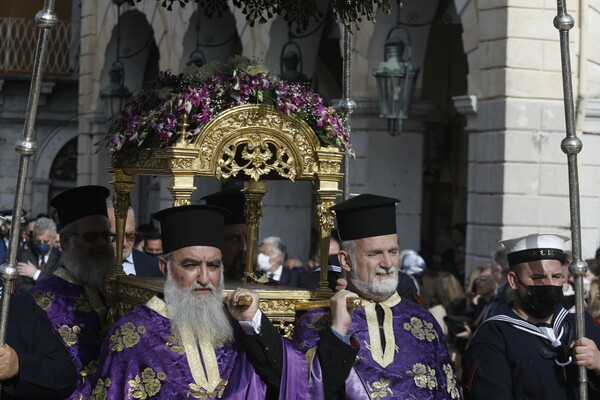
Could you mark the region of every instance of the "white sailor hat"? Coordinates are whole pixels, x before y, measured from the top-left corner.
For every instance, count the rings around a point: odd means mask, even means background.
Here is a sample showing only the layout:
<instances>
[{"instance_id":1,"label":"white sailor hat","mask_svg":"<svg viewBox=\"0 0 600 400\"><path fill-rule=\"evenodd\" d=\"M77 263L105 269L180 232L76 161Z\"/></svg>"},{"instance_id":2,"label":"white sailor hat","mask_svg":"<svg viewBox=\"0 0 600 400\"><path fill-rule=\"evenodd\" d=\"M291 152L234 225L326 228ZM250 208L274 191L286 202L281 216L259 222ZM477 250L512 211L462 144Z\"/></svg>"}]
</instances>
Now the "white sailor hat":
<instances>
[{"instance_id":1,"label":"white sailor hat","mask_svg":"<svg viewBox=\"0 0 600 400\"><path fill-rule=\"evenodd\" d=\"M526 262L547 259L554 259L562 262L564 258L564 253L565 243L571 240L569 237L557 234L543 233L538 233L512 239L503 240L499 242L506 248L507 258L509 265L513 265Z\"/></svg>"}]
</instances>

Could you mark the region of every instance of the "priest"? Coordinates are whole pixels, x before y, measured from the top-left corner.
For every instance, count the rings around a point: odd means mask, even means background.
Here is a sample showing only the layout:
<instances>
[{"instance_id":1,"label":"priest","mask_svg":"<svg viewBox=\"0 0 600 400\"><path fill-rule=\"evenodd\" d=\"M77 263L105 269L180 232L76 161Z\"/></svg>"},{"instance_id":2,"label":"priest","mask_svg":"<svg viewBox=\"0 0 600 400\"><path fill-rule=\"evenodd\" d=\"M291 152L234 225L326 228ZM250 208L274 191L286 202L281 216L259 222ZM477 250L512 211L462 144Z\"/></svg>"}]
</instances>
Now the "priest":
<instances>
[{"instance_id":1,"label":"priest","mask_svg":"<svg viewBox=\"0 0 600 400\"><path fill-rule=\"evenodd\" d=\"M224 218L227 211L216 206L196 205L170 208L159 212L154 217L160 221L165 255L160 260L160 268L167 277L164 289L164 297L158 296L124 316L110 331L103 345L98 367L97 380L91 395L91 399L118 399L145 398L168 399L192 398L211 399L307 399L306 387L308 374L305 360L301 352L295 350L287 340L282 338L265 315L258 308L258 295L250 290L238 288L223 300L223 272L222 255ZM241 295L252 297L251 305L237 304Z\"/></svg>"},{"instance_id":2,"label":"priest","mask_svg":"<svg viewBox=\"0 0 600 400\"><path fill-rule=\"evenodd\" d=\"M444 336L438 324L426 309L397 295L399 247L396 229L395 199L371 194L363 194L334 206L342 248L337 256L346 275L349 290L341 290L332 297L330 309L317 309L307 312L296 325L294 340L298 348L305 352L310 368L310 390L312 398L341 399L395 398L412 399L459 399L460 395ZM364 308L353 308L347 305L347 298L361 298Z\"/></svg>"},{"instance_id":3,"label":"priest","mask_svg":"<svg viewBox=\"0 0 600 400\"><path fill-rule=\"evenodd\" d=\"M51 274L38 282L30 291L39 307L46 312L54 328L60 336L70 355L79 377L75 393L84 393L93 376L106 328L107 309L103 296L106 286L106 280L114 268L115 258L112 242L115 238L110 233L107 215L106 200L109 194L108 188L100 186L83 186L65 191L52 199L50 204L57 209L62 228L59 234L64 264ZM79 399L79 395L73 394L69 399Z\"/></svg>"}]
</instances>

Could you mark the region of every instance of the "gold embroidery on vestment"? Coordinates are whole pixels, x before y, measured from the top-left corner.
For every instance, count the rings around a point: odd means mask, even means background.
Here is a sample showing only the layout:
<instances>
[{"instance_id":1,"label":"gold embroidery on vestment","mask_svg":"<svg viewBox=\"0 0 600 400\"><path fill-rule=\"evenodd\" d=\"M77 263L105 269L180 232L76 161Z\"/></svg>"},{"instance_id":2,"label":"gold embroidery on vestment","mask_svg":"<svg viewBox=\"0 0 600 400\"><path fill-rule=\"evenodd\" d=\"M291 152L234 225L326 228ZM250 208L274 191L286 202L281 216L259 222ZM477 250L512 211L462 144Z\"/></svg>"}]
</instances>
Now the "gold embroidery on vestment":
<instances>
[{"instance_id":1,"label":"gold embroidery on vestment","mask_svg":"<svg viewBox=\"0 0 600 400\"><path fill-rule=\"evenodd\" d=\"M51 305L52 300L55 296L54 292L48 291L50 292L44 292L41 290L37 290L33 295L34 300L35 300L39 307L46 311Z\"/></svg>"},{"instance_id":2,"label":"gold embroidery on vestment","mask_svg":"<svg viewBox=\"0 0 600 400\"><path fill-rule=\"evenodd\" d=\"M106 333L108 327L108 323L107 319L108 309L103 302L100 294L98 290L88 285L83 285L78 282L70 275L66 269L62 268L58 268L53 274L58 277L66 281L76 285L82 286L85 290L85 294L88 300L88 303L97 314L98 314L100 322L101 323L103 332Z\"/></svg>"},{"instance_id":3,"label":"gold embroidery on vestment","mask_svg":"<svg viewBox=\"0 0 600 400\"><path fill-rule=\"evenodd\" d=\"M128 393L128 398L143 399L156 395L161 389L161 381L166 380L166 374L161 371L155 372L152 368L148 367L140 375L136 375L134 379L128 381L129 388Z\"/></svg>"},{"instance_id":4,"label":"gold embroidery on vestment","mask_svg":"<svg viewBox=\"0 0 600 400\"><path fill-rule=\"evenodd\" d=\"M195 399L206 400L218 399L222 397L224 393L226 386L228 382L227 380L222 380L219 384L213 391L209 392L205 389L193 383L189 384L190 389L187 393L187 397L191 397Z\"/></svg>"},{"instance_id":5,"label":"gold embroidery on vestment","mask_svg":"<svg viewBox=\"0 0 600 400\"><path fill-rule=\"evenodd\" d=\"M400 303L401 299L397 292L387 299L379 303L384 312L383 329L386 347L384 352L381 343L379 324L375 308L377 303L372 301L364 301L365 307L365 312L367 323L370 343L368 348L371 352L373 360L383 367L386 367L393 362L395 349L396 351L395 337L393 329L393 316L390 308Z\"/></svg>"},{"instance_id":6,"label":"gold embroidery on vestment","mask_svg":"<svg viewBox=\"0 0 600 400\"><path fill-rule=\"evenodd\" d=\"M114 334L110 336L111 347L111 351L121 351L125 348L130 348L134 346L139 342L140 338L140 334L144 334L147 330L144 326L140 326L136 327L132 322L127 322L120 327L116 329Z\"/></svg>"},{"instance_id":7,"label":"gold embroidery on vestment","mask_svg":"<svg viewBox=\"0 0 600 400\"><path fill-rule=\"evenodd\" d=\"M460 397L459 390L457 387L456 380L454 376L454 372L452 366L449 364L443 364L443 370L446 376L446 389L448 393L452 399L458 398Z\"/></svg>"},{"instance_id":8,"label":"gold embroidery on vestment","mask_svg":"<svg viewBox=\"0 0 600 400\"><path fill-rule=\"evenodd\" d=\"M67 325L62 325L58 331L58 332L63 340L63 342L69 346L72 346L78 343L78 334L81 333L81 328L77 325L70 327Z\"/></svg>"},{"instance_id":9,"label":"gold embroidery on vestment","mask_svg":"<svg viewBox=\"0 0 600 400\"><path fill-rule=\"evenodd\" d=\"M439 341L439 336L433 325L433 323L424 321L416 317L412 317L410 323L404 323L404 329L410 331L417 339L422 340L426 340L430 342L437 340Z\"/></svg>"},{"instance_id":10,"label":"gold embroidery on vestment","mask_svg":"<svg viewBox=\"0 0 600 400\"><path fill-rule=\"evenodd\" d=\"M405 373L413 377L415 385L420 388L428 388L431 390L436 389L438 385L436 377L436 371L432 368L421 363L417 363L413 366L412 371L406 371Z\"/></svg>"},{"instance_id":11,"label":"gold embroidery on vestment","mask_svg":"<svg viewBox=\"0 0 600 400\"><path fill-rule=\"evenodd\" d=\"M111 382L110 378L106 378L106 380L98 379L96 385L91 393L91 395L90 400L106 400L107 398L107 389L111 386Z\"/></svg>"},{"instance_id":12,"label":"gold embroidery on vestment","mask_svg":"<svg viewBox=\"0 0 600 400\"><path fill-rule=\"evenodd\" d=\"M176 336L168 336L167 339L166 348L174 352L179 354L183 354L185 353L185 349L184 349L180 338Z\"/></svg>"},{"instance_id":13,"label":"gold embroidery on vestment","mask_svg":"<svg viewBox=\"0 0 600 400\"><path fill-rule=\"evenodd\" d=\"M87 377L91 376L95 374L97 370L98 360L91 360L80 372L80 374L82 378L82 381L85 382L87 378Z\"/></svg>"},{"instance_id":14,"label":"gold embroidery on vestment","mask_svg":"<svg viewBox=\"0 0 600 400\"><path fill-rule=\"evenodd\" d=\"M371 393L369 395L371 399L382 399L388 396L388 394L393 397L393 392L389 386L391 382L383 379L371 383L367 382L367 387Z\"/></svg>"}]
</instances>

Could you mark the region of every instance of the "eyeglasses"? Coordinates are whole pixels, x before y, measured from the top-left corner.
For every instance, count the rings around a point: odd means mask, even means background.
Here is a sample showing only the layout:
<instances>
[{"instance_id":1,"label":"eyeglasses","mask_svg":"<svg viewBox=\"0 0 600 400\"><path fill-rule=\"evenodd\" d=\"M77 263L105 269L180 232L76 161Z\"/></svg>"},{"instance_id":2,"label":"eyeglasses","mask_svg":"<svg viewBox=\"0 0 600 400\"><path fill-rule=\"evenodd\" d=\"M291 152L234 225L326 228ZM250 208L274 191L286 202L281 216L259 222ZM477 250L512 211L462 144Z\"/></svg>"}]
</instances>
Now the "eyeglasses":
<instances>
[{"instance_id":1,"label":"eyeglasses","mask_svg":"<svg viewBox=\"0 0 600 400\"><path fill-rule=\"evenodd\" d=\"M79 236L85 241L89 243L96 243L100 237L106 242L110 243L114 242L116 238L116 235L112 233L100 232L95 231L86 232L81 234L74 232L66 232L70 235Z\"/></svg>"},{"instance_id":2,"label":"eyeglasses","mask_svg":"<svg viewBox=\"0 0 600 400\"><path fill-rule=\"evenodd\" d=\"M135 232L125 232L123 237L129 241L133 241L135 238ZM116 233L111 232L111 236L112 234L116 239Z\"/></svg>"},{"instance_id":3,"label":"eyeglasses","mask_svg":"<svg viewBox=\"0 0 600 400\"><path fill-rule=\"evenodd\" d=\"M476 281L483 282L490 280L492 280L492 277L490 276L480 276L476 278Z\"/></svg>"}]
</instances>

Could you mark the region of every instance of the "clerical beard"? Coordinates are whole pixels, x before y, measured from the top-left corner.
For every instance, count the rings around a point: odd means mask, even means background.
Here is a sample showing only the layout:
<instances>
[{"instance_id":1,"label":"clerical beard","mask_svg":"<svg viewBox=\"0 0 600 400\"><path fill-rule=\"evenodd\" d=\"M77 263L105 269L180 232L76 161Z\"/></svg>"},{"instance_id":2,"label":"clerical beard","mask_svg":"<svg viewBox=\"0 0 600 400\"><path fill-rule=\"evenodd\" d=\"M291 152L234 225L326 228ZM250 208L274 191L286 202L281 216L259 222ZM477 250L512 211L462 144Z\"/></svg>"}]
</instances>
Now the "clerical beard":
<instances>
[{"instance_id":1,"label":"clerical beard","mask_svg":"<svg viewBox=\"0 0 600 400\"><path fill-rule=\"evenodd\" d=\"M350 254L350 259L352 264L351 275L351 280L352 284L357 290L370 297L377 300L384 300L388 298L397 290L398 282L398 277L397 268L386 269L377 267L375 274L391 274L387 279L381 280L376 277L370 282L362 282L359 278L357 272L357 265L356 260L353 254Z\"/></svg>"},{"instance_id":2,"label":"clerical beard","mask_svg":"<svg viewBox=\"0 0 600 400\"><path fill-rule=\"evenodd\" d=\"M62 255L65 268L76 281L82 285L88 285L95 288L101 292L105 292L107 278L113 272L115 264L115 256L113 247L110 243L104 248L92 253L75 246L75 240L69 239L69 247L63 251Z\"/></svg>"},{"instance_id":3,"label":"clerical beard","mask_svg":"<svg viewBox=\"0 0 600 400\"><path fill-rule=\"evenodd\" d=\"M233 341L233 329L222 298L223 282L223 273L219 285L216 290L212 284L204 285L198 284L182 289L169 273L164 288L164 294L173 333L181 337L181 333L185 331L191 331L198 343L200 337L204 340L209 339L213 345L220 343L225 344ZM197 289L207 289L211 289L209 294L194 295L193 291Z\"/></svg>"}]
</instances>

